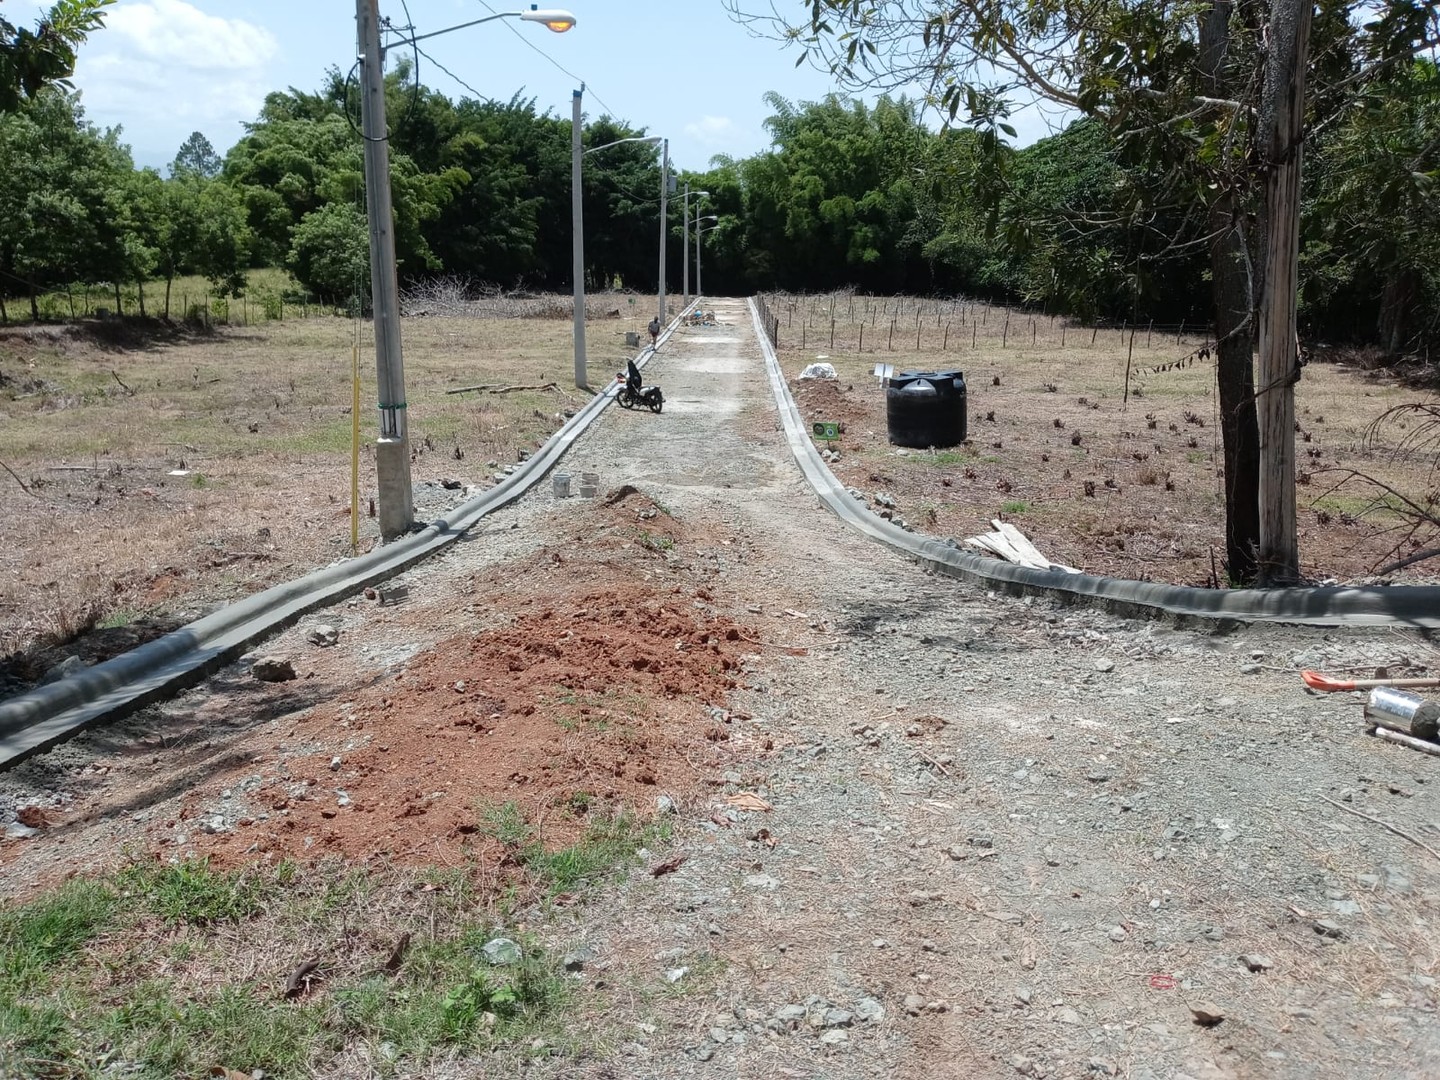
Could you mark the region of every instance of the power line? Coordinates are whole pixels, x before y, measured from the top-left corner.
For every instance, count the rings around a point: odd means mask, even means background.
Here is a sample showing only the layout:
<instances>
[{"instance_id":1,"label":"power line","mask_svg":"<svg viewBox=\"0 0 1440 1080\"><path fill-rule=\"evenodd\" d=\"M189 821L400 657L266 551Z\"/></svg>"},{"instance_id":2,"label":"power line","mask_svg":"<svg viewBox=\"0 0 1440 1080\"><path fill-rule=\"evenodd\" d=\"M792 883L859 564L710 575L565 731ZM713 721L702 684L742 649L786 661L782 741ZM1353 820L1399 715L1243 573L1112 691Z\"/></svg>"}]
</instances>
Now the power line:
<instances>
[{"instance_id":1,"label":"power line","mask_svg":"<svg viewBox=\"0 0 1440 1080\"><path fill-rule=\"evenodd\" d=\"M451 71L429 54L425 52L412 42L412 48L442 72L453 80L480 101L485 102L494 102L493 98L488 95L483 94Z\"/></svg>"},{"instance_id":2,"label":"power line","mask_svg":"<svg viewBox=\"0 0 1440 1080\"><path fill-rule=\"evenodd\" d=\"M539 54L558 70L573 80L587 87L587 91L594 97L596 101L610 116L618 118L618 114L594 92L588 90L588 82L582 79L567 69L536 44L533 40L507 21L505 27L528 47ZM478 0L482 7L494 14L500 14L485 0Z\"/></svg>"}]
</instances>

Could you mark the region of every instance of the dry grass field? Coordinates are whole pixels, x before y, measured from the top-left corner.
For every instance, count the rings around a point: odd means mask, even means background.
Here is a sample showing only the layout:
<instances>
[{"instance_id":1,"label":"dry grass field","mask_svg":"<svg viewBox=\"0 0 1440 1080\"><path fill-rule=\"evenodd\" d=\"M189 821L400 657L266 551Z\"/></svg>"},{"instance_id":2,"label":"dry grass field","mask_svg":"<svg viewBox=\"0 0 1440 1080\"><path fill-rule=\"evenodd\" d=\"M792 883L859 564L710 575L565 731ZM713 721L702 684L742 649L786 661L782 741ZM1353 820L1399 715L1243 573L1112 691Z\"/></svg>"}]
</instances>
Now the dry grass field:
<instances>
[{"instance_id":1,"label":"dry grass field","mask_svg":"<svg viewBox=\"0 0 1440 1080\"><path fill-rule=\"evenodd\" d=\"M1058 318L964 301L836 295L767 297L779 330L779 354L806 419L843 422L836 473L865 493L886 492L898 502L895 513L921 532L961 538L988 530L994 517L1013 521L1049 558L1096 574L1224 586L1223 458L1213 362L1203 351L1212 343L1204 327L1082 327ZM1375 440L1366 432L1389 407L1433 397L1406 384L1399 373L1367 364L1364 355L1317 352L1297 387L1297 474L1302 570L1313 580L1363 581L1386 563L1434 543L1430 530L1411 531L1380 490L1350 476L1352 469L1381 479L1425 505L1434 484L1431 455L1397 456L1396 441L1408 433L1396 424ZM873 371L882 362L902 371L962 370L968 386L968 442L939 452L899 451L887 441L885 393ZM839 383L797 382L802 367L823 357L837 369ZM1434 580L1434 566L1422 562L1392 576L1394 581Z\"/></svg>"},{"instance_id":2,"label":"dry grass field","mask_svg":"<svg viewBox=\"0 0 1440 1080\"><path fill-rule=\"evenodd\" d=\"M30 681L53 659L43 648L95 627L89 659L125 648L215 602L231 600L350 554L351 356L358 343L361 390L360 534L362 550L373 545L377 530L368 510L374 494L375 372L371 324L335 317L314 317L202 332L157 324L106 321L0 329L0 485L5 488L7 542L0 551L0 656L10 655L10 683ZM425 496L450 500L461 493L438 488L442 479L482 485L523 450L539 446L588 395L575 389L568 298L565 318L416 318L405 320L404 357L417 497L425 521L438 515ZM627 315L592 320L587 335L591 383L603 386L625 357L624 331L644 326ZM625 307L627 298L595 297L594 314ZM479 384L487 390L452 394L446 391ZM650 301L641 296L634 308L649 315Z\"/></svg>"},{"instance_id":3,"label":"dry grass field","mask_svg":"<svg viewBox=\"0 0 1440 1080\"><path fill-rule=\"evenodd\" d=\"M49 648L93 628L81 650L87 661L109 656L202 611L350 554L351 363L358 344L361 384L360 547L373 546L374 360L370 324L326 316L200 330L157 323L105 320L0 329L0 484L6 491L7 544L0 553L0 656L9 656L0 687L10 691L38 677L60 655ZM895 514L923 532L964 538L1001 516L1018 524L1049 557L1092 572L1202 584L1224 582L1221 456L1212 364L1199 353L1209 340L1201 328L1082 328L1054 318L961 301L839 295L772 298L783 365L792 379L806 363L823 356L840 372L839 383L792 383L808 418L844 421L837 471L854 487L896 499ZM547 437L586 396L574 388L568 298L496 298L463 307L465 317L414 317L405 322L405 364L418 502L427 521L459 497L440 482L481 483ZM1366 438L1367 426L1388 407L1422 397L1388 372L1349 361L1311 363L1297 390L1302 559L1313 579L1362 580L1386 561L1429 541L1422 532L1403 542L1403 522L1358 481L1333 489L1353 469L1369 472L1421 497L1429 487L1429 459L1394 459L1392 446ZM886 439L884 394L872 373L876 362L907 369L961 369L968 381L969 442L946 451L897 453ZM592 296L588 346L592 384L606 381L626 357L625 330L642 330L648 297ZM1395 574L1399 581L1430 580L1428 563Z\"/></svg>"}]
</instances>

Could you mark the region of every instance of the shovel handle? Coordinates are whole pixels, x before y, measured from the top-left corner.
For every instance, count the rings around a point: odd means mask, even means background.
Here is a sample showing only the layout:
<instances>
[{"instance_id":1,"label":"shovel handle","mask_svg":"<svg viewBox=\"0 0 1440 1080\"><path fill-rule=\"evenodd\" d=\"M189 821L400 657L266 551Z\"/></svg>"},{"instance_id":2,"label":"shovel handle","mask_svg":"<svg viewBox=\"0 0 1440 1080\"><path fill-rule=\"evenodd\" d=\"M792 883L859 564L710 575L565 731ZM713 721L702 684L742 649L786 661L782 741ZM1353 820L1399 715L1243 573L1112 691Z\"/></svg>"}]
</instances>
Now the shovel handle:
<instances>
[{"instance_id":1,"label":"shovel handle","mask_svg":"<svg viewBox=\"0 0 1440 1080\"><path fill-rule=\"evenodd\" d=\"M1353 680L1336 679L1311 670L1301 671L1301 676L1306 685L1313 690L1325 692L1351 691L1383 687L1408 688L1433 687L1440 687L1440 678L1429 677L1425 678Z\"/></svg>"}]
</instances>

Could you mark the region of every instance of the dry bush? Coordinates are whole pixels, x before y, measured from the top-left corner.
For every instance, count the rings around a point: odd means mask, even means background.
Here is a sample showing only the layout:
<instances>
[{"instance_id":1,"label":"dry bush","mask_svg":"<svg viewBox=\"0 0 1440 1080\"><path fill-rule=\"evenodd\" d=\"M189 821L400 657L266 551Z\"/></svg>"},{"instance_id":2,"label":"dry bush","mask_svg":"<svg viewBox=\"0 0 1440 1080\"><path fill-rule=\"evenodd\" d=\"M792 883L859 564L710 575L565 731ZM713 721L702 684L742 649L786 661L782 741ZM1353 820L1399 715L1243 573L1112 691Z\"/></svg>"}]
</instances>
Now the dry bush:
<instances>
[{"instance_id":1,"label":"dry bush","mask_svg":"<svg viewBox=\"0 0 1440 1080\"><path fill-rule=\"evenodd\" d=\"M408 317L507 319L571 319L573 314L573 298L570 294L503 289L462 274L449 274L410 283L401 292L401 315ZM586 295L586 320L595 320L617 317L624 312L631 298L638 300L644 295L628 291L605 291Z\"/></svg>"}]
</instances>

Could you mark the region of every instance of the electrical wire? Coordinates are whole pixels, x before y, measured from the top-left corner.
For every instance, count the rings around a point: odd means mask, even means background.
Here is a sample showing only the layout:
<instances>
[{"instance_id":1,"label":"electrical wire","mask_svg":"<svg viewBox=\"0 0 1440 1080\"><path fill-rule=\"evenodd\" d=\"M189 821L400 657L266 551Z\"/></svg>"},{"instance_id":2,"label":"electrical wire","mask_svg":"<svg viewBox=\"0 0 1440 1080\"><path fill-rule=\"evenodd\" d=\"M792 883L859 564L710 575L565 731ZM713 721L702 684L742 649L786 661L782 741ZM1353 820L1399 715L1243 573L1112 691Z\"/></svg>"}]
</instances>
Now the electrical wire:
<instances>
[{"instance_id":1,"label":"electrical wire","mask_svg":"<svg viewBox=\"0 0 1440 1080\"><path fill-rule=\"evenodd\" d=\"M539 54L558 70L583 86L588 86L588 82L582 79L567 69L547 53L525 34L515 27L507 22L505 27L528 47ZM589 91L599 105L613 118L619 115L593 91ZM500 14L485 0L478 0L481 6L492 14Z\"/></svg>"},{"instance_id":2,"label":"electrical wire","mask_svg":"<svg viewBox=\"0 0 1440 1080\"><path fill-rule=\"evenodd\" d=\"M412 41L412 46L434 66L471 94L479 102L495 102L493 98L482 93L448 69L429 54L420 49Z\"/></svg>"}]
</instances>

